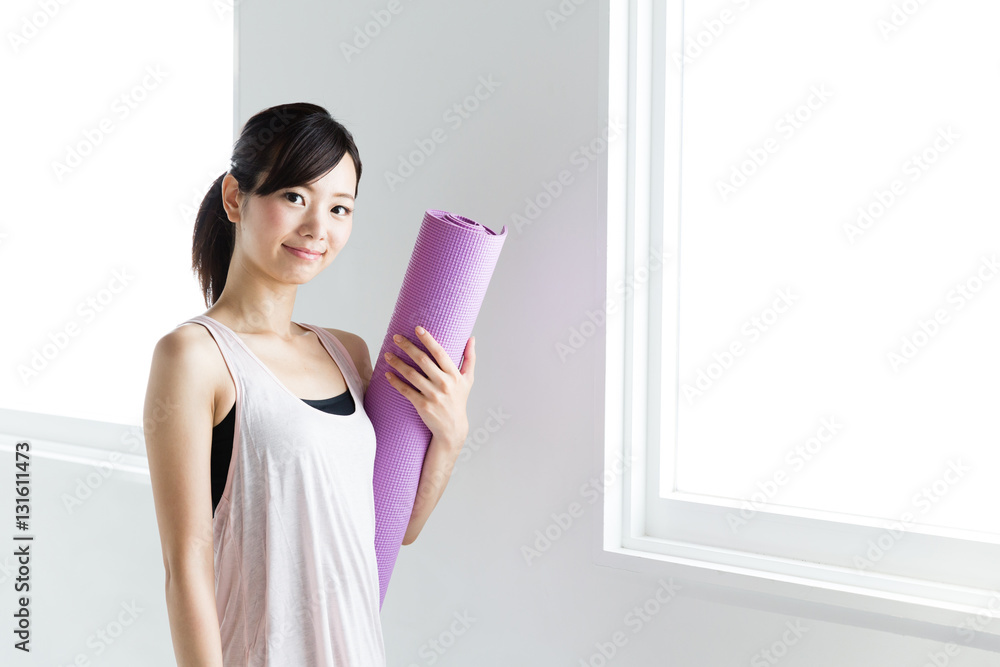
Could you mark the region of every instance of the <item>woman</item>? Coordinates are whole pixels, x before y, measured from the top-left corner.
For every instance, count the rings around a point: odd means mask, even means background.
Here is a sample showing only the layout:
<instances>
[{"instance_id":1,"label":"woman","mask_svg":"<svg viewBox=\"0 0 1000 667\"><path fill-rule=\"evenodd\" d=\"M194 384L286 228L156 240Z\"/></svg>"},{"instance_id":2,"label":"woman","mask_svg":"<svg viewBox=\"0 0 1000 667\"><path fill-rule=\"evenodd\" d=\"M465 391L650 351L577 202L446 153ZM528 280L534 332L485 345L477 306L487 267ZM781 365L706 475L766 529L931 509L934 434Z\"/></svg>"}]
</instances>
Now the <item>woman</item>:
<instances>
[{"instance_id":1,"label":"woman","mask_svg":"<svg viewBox=\"0 0 1000 667\"><path fill-rule=\"evenodd\" d=\"M153 355L145 406L147 423L161 422L144 434L166 573L166 600L178 666L332 666L371 667L385 664L374 540L373 468L376 436L362 405L372 368L366 341L350 332L291 322L297 287L318 275L341 252L349 237L362 164L351 134L322 107L301 102L263 110L246 123L234 148L230 170L214 181L199 210L194 230L193 262L209 310L181 324L158 340ZM439 498L468 431L466 406L476 358L469 340L460 372L430 334L419 329L397 341L420 370L397 356L388 361L411 385L389 372L389 382L410 400L433 435L404 543L412 543ZM416 336L434 356L421 352L407 336Z\"/></svg>"}]
</instances>

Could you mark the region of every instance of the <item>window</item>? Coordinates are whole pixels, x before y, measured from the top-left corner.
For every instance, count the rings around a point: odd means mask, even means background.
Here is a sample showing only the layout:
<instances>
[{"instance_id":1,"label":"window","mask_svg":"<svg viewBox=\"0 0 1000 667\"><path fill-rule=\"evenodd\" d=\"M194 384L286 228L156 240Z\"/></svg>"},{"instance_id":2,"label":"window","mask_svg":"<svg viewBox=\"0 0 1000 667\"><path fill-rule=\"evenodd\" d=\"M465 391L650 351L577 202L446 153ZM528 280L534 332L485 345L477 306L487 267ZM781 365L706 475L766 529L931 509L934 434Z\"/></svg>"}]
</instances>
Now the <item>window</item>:
<instances>
[{"instance_id":1,"label":"window","mask_svg":"<svg viewBox=\"0 0 1000 667\"><path fill-rule=\"evenodd\" d=\"M1000 47L989 31L1000 17L1000 7L985 0L959 5L852 1L837 3L631 0L607 3L605 123L628 126L605 158L608 246L605 449L607 490L603 561L621 563L626 556L683 564L698 576L758 590L810 592L811 598L917 618L943 619L941 612L1000 611L1000 593L990 590L1000 551L999 491L993 480L1000 464L994 415L999 404L1000 236L993 196L998 178L1000 92L994 71Z\"/></svg>"},{"instance_id":2,"label":"window","mask_svg":"<svg viewBox=\"0 0 1000 667\"><path fill-rule=\"evenodd\" d=\"M9 41L17 59L8 70L9 89L19 91L17 103L5 105L7 158L0 167L0 179L9 186L0 231L0 278L3 282L5 374L0 384L0 432L64 443L83 436L79 420L137 427L141 422L149 364L155 340L205 306L189 264L194 215L211 182L227 169L233 134L234 23L232 2L124 3L105 0L82 7L58 3L42 6L24 4ZM75 432L56 432L55 423Z\"/></svg>"}]
</instances>

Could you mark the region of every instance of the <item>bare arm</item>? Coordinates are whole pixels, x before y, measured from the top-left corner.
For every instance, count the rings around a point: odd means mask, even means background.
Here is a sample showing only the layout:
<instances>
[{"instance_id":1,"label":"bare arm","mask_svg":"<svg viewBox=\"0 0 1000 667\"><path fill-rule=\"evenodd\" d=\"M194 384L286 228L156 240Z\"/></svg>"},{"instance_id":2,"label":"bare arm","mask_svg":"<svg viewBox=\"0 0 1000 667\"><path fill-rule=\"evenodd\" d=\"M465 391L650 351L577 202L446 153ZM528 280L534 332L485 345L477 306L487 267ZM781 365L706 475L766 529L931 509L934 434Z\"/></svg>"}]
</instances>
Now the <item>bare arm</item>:
<instances>
[{"instance_id":1,"label":"bare arm","mask_svg":"<svg viewBox=\"0 0 1000 667\"><path fill-rule=\"evenodd\" d=\"M464 442L452 443L445 442L432 437L425 455L412 511L402 542L403 546L414 542L442 495L453 471L455 462L463 446Z\"/></svg>"},{"instance_id":2,"label":"bare arm","mask_svg":"<svg viewBox=\"0 0 1000 667\"><path fill-rule=\"evenodd\" d=\"M165 572L165 593L175 657L179 667L222 667L222 650L214 587L214 564L210 457L216 383L206 381L205 370L214 366L204 339L198 339L200 325L185 325L161 338L154 350L144 407L144 434Z\"/></svg>"}]
</instances>

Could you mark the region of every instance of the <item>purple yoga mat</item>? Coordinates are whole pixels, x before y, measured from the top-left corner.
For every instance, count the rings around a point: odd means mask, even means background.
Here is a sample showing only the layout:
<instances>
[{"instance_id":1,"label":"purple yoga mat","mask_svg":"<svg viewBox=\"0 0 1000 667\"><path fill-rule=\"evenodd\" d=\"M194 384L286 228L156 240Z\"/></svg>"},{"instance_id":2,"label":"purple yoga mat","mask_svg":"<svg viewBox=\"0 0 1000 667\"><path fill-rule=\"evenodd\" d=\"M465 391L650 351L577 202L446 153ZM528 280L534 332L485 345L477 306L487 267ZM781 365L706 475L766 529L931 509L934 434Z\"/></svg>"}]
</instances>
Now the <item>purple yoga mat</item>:
<instances>
[{"instance_id":1,"label":"purple yoga mat","mask_svg":"<svg viewBox=\"0 0 1000 667\"><path fill-rule=\"evenodd\" d=\"M388 370L412 387L385 359L385 353L390 351L426 376L420 368L391 338L396 334L404 336L433 358L424 345L417 340L415 325L422 325L444 349L453 363L459 367L506 236L506 226L498 234L465 217L431 209L425 213L391 319L380 350L364 400L364 408L371 420L376 434L376 453L374 465L375 543L379 574L381 607L414 504L423 461L431 435L411 402L389 383L384 374Z\"/></svg>"}]
</instances>

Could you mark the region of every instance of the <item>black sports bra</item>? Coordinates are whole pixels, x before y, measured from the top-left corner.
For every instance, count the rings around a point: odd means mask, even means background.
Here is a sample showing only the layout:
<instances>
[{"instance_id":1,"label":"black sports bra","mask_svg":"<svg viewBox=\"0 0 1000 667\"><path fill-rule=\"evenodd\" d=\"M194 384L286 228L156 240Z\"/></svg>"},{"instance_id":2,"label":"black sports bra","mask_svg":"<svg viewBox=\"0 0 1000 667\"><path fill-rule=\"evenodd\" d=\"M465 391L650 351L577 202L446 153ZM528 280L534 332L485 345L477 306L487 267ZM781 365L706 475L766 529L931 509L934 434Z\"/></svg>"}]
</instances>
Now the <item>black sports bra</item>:
<instances>
[{"instance_id":1,"label":"black sports bra","mask_svg":"<svg viewBox=\"0 0 1000 667\"><path fill-rule=\"evenodd\" d=\"M235 403L226 417L218 424L213 427L211 453L211 478L213 509L213 517L224 490L228 475L234 441L235 419ZM327 413L343 415L353 414L355 410L355 403L349 388L345 392L335 397L324 399L301 399L308 405Z\"/></svg>"}]
</instances>

